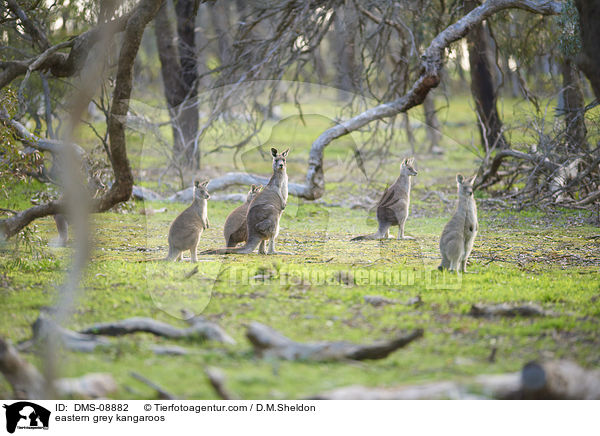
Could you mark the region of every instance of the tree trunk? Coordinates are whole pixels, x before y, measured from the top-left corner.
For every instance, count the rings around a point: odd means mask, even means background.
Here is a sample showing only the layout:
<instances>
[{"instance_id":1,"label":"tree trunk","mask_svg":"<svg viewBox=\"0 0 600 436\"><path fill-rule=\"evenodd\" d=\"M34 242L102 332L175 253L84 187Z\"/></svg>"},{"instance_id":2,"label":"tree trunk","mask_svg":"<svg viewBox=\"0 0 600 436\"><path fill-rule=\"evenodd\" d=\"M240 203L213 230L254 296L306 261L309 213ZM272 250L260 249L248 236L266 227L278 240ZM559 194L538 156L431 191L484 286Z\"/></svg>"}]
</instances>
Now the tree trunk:
<instances>
[{"instance_id":1,"label":"tree trunk","mask_svg":"<svg viewBox=\"0 0 600 436\"><path fill-rule=\"evenodd\" d=\"M562 101L563 105L560 109L564 112L567 144L567 151L574 152L581 150L590 151L586 139L587 132L585 124L584 111L585 103L578 72L573 66L570 60L566 59L561 65L563 80Z\"/></svg>"},{"instance_id":2,"label":"tree trunk","mask_svg":"<svg viewBox=\"0 0 600 436\"><path fill-rule=\"evenodd\" d=\"M596 98L600 101L600 52L598 49L598 41L600 41L600 0L575 0L575 5L579 13L579 25L582 44L582 49L577 59L578 66L584 73L590 82Z\"/></svg>"},{"instance_id":3,"label":"tree trunk","mask_svg":"<svg viewBox=\"0 0 600 436\"><path fill-rule=\"evenodd\" d=\"M337 57L335 61L336 69L336 86L341 90L340 95L343 99L347 95L344 91L355 91L357 82L356 78L358 73L355 55L355 41L358 24L356 12L353 6L347 2L337 10L334 23L335 29L334 37L335 51Z\"/></svg>"},{"instance_id":4,"label":"tree trunk","mask_svg":"<svg viewBox=\"0 0 600 436\"><path fill-rule=\"evenodd\" d=\"M217 39L218 55L221 66L228 64L230 62L231 54L231 47L232 43L231 38L228 32L230 27L230 15L229 4L222 1L208 5L212 24Z\"/></svg>"},{"instance_id":5,"label":"tree trunk","mask_svg":"<svg viewBox=\"0 0 600 436\"><path fill-rule=\"evenodd\" d=\"M491 49L492 43L490 34L483 21L471 28L467 36L471 82L471 90L478 116L478 122L483 148L486 151L493 148L502 149L508 148L508 144L502 132L502 123L497 108L497 89L493 75L494 68L496 67L495 56ZM470 0L464 2L468 11L476 7L476 3ZM489 59L493 55L495 59Z\"/></svg>"},{"instance_id":6,"label":"tree trunk","mask_svg":"<svg viewBox=\"0 0 600 436\"><path fill-rule=\"evenodd\" d=\"M197 101L197 85L198 78L195 37L195 20L199 5L198 0L177 0L175 4L175 11L177 26L177 45L175 45L175 38L169 17L168 2L164 3L156 19L155 31L165 94L170 115L173 133L173 152L175 161L186 167L200 166L199 152L196 142L199 123Z\"/></svg>"},{"instance_id":7,"label":"tree trunk","mask_svg":"<svg viewBox=\"0 0 600 436\"><path fill-rule=\"evenodd\" d=\"M179 119L185 146L186 161L192 163L197 169L200 165L200 156L198 144L196 144L199 123L197 91L198 87L198 68L196 56L195 31L195 23L199 5L199 0L177 0L175 4L175 11L177 19L178 47L186 102L182 105L180 119Z\"/></svg>"},{"instance_id":8,"label":"tree trunk","mask_svg":"<svg viewBox=\"0 0 600 436\"><path fill-rule=\"evenodd\" d=\"M165 1L155 19L155 34L160 62L165 96L170 114L173 137L173 152L175 156L180 156L185 148L178 124L178 108L185 97L185 93L183 85L181 68L175 44L175 39L168 11L168 3Z\"/></svg>"}]
</instances>

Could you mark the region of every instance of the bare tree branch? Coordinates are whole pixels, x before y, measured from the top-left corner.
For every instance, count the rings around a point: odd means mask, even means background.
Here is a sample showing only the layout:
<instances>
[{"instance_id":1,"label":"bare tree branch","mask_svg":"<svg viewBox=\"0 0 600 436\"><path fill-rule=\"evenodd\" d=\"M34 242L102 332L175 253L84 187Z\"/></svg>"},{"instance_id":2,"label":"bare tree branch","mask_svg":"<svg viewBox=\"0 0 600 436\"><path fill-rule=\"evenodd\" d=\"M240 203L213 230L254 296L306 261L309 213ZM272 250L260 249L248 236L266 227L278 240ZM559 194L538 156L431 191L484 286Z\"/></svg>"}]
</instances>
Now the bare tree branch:
<instances>
[{"instance_id":1,"label":"bare tree branch","mask_svg":"<svg viewBox=\"0 0 600 436\"><path fill-rule=\"evenodd\" d=\"M22 8L18 5L17 1L13 0L7 0L6 2L8 8L14 15L18 17L21 22L28 33L36 43L40 49L45 50L49 48L50 44L47 37L45 33L34 21L30 19Z\"/></svg>"},{"instance_id":2,"label":"bare tree branch","mask_svg":"<svg viewBox=\"0 0 600 436\"><path fill-rule=\"evenodd\" d=\"M421 71L420 76L406 94L396 100L376 106L323 132L312 145L309 157L308 168L306 176L306 185L300 194L302 198L313 199L321 197L324 192L323 161L324 148L334 140L354 131L373 121L394 116L422 103L430 90L438 86L441 72L444 62L445 49L452 43L464 37L471 28L498 12L507 9L515 8L544 15L554 15L559 13L561 9L560 3L545 0L541 1L525 0L489 0L480 6L474 9L455 23L446 28L434 38L422 56Z\"/></svg>"},{"instance_id":3,"label":"bare tree branch","mask_svg":"<svg viewBox=\"0 0 600 436\"><path fill-rule=\"evenodd\" d=\"M104 212L120 202L126 201L130 198L133 185L133 177L126 150L125 126L132 88L134 62L139 48L145 27L157 12L163 0L141 0L131 13L109 23L98 27L81 35L77 39L81 38L74 46L69 56L61 57L65 63L61 68L67 68L66 64L75 65L75 60L69 60L76 49L86 46L86 50L101 37L100 32L118 31L123 25L125 30L118 62L116 80L108 122L108 133L110 140L110 158L115 180L110 189L106 194L92 202L91 211L96 212ZM63 211L66 205L62 199L30 208L0 222L0 231L6 239L12 237L35 219L50 215L54 215ZM78 62L85 62L86 52L84 58L78 58Z\"/></svg>"},{"instance_id":4,"label":"bare tree branch","mask_svg":"<svg viewBox=\"0 0 600 436\"><path fill-rule=\"evenodd\" d=\"M26 60L0 61L0 89L5 87L18 77L32 71L43 70L49 70L54 77L70 77L81 71L93 46L100 40L100 36L106 31L110 34L115 34L125 30L126 25L136 9L135 7L132 12L126 14L110 22L101 24L68 41L62 42L54 46L46 48L41 55ZM57 51L68 47L72 49L67 53Z\"/></svg>"}]
</instances>

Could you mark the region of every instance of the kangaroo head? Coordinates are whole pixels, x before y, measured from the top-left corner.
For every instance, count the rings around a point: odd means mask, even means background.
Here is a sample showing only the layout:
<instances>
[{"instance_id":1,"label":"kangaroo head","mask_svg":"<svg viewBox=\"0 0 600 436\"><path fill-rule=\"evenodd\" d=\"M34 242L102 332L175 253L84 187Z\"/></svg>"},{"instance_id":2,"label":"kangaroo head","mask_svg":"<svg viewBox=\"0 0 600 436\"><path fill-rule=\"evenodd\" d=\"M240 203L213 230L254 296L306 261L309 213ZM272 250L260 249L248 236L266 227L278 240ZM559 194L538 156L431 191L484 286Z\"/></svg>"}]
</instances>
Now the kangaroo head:
<instances>
[{"instance_id":1,"label":"kangaroo head","mask_svg":"<svg viewBox=\"0 0 600 436\"><path fill-rule=\"evenodd\" d=\"M459 196L463 195L469 197L473 196L473 183L476 176L473 176L468 178L464 178L461 174L457 174L456 178L457 182Z\"/></svg>"},{"instance_id":2,"label":"kangaroo head","mask_svg":"<svg viewBox=\"0 0 600 436\"><path fill-rule=\"evenodd\" d=\"M414 165L414 159L412 156L411 158L407 158L402 161L401 166L401 173L407 174L410 176L415 176L419 173L415 170Z\"/></svg>"},{"instance_id":3,"label":"kangaroo head","mask_svg":"<svg viewBox=\"0 0 600 436\"><path fill-rule=\"evenodd\" d=\"M194 185L194 199L202 200L203 199L209 199L210 195L207 190L206 187L210 180L206 180L202 182L198 181L200 180L195 180Z\"/></svg>"},{"instance_id":4,"label":"kangaroo head","mask_svg":"<svg viewBox=\"0 0 600 436\"><path fill-rule=\"evenodd\" d=\"M263 186L261 185L256 185L252 184L251 187L250 191L248 193L247 200L248 202L254 199L259 192L261 191Z\"/></svg>"},{"instance_id":5,"label":"kangaroo head","mask_svg":"<svg viewBox=\"0 0 600 436\"><path fill-rule=\"evenodd\" d=\"M286 167L286 158L288 154L289 150L289 148L284 151L280 154L279 155L277 149L273 148L271 148L271 153L273 157L273 170L276 171L280 171L285 169Z\"/></svg>"}]
</instances>

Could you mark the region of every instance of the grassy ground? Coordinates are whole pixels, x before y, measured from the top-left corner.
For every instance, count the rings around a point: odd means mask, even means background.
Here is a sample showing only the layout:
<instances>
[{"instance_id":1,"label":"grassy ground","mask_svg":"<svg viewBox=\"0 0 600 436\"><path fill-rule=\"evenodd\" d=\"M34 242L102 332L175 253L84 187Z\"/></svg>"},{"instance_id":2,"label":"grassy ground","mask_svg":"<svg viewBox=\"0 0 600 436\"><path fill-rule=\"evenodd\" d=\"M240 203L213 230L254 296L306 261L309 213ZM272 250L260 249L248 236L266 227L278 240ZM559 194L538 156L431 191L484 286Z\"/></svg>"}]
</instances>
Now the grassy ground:
<instances>
[{"instance_id":1,"label":"grassy ground","mask_svg":"<svg viewBox=\"0 0 600 436\"><path fill-rule=\"evenodd\" d=\"M434 189L455 200L453 178L456 171L474 172L475 156L451 137L467 137L474 132L473 126L451 130L443 141L448 153L436 158L417 153L418 170L406 232L417 240L351 243L350 237L373 231L375 223L366 210L331 206L341 199L377 198L382 188L394 180L399 159L409 151L400 143L376 177L368 183L351 167L347 178L340 177L347 167L341 142L328 151L328 193L320 204L292 199L282 218L278 249L295 253L290 256L208 256L199 260L199 273L185 278L194 266L187 261L179 264L154 261L166 255L168 225L186 205L156 202L144 206L168 211L148 216L140 214L141 204L93 217L95 246L82 293L68 327L77 330L93 323L144 315L184 327L178 311L183 308L205 315L225 328L239 342L235 347L194 341L170 341L143 334L114 339L114 347L88 354L63 352L61 372L67 377L93 372L112 372L121 387L116 398L149 398L155 393L129 376L131 371L139 372L182 398L215 398L202 372L205 365L223 368L231 389L244 398L300 398L331 388L351 384L385 386L518 370L527 360L569 358L587 367L600 367L600 244L593 214L577 211L509 211L490 208L480 200L480 229L471 260L471 273L460 277L438 274L438 238L453 206L442 203L437 195L425 196ZM16 342L27 339L40 308L53 304L71 249L50 247L49 241L56 236L52 219L41 219L25 246L21 237L0 247L0 334ZM256 359L244 334L246 324L255 320L269 325L298 341L344 340L371 343L420 326L426 333L422 339L380 361L357 363L312 363ZM557 314L540 318L476 319L467 314L472 303L534 302ZM323 120L319 119L303 128L283 128L276 140L294 145L289 172L292 180L301 181L307 149ZM222 223L236 204L209 202L210 227L202 237L199 249L223 246ZM405 302L419 294L424 303L418 307L401 304L373 307L364 303L365 295L379 295ZM134 161L139 182L151 183L153 179L143 173L160 159L153 152ZM3 207L21 207L40 186L20 186ZM188 356L155 356L150 347L156 345L177 344L191 351ZM249 158L244 166L267 173L269 162ZM0 380L0 397L10 397L9 387ZM493 347L498 349L495 362L487 361ZM219 171L232 167L222 163Z\"/></svg>"}]
</instances>

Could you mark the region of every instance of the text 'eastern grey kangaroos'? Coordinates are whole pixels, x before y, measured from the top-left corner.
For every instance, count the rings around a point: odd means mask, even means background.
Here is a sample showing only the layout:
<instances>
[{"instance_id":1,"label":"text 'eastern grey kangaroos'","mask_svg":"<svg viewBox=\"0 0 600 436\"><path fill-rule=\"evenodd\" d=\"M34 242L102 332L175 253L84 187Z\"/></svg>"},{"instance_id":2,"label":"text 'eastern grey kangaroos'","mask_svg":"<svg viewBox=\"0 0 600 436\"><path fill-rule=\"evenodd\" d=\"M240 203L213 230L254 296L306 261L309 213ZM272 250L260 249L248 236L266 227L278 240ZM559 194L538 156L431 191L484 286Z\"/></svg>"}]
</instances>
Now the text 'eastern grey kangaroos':
<instances>
[{"instance_id":1,"label":"text 'eastern grey kangaroos'","mask_svg":"<svg viewBox=\"0 0 600 436\"><path fill-rule=\"evenodd\" d=\"M442 257L442 261L438 268L440 270L447 269L458 273L459 271L466 272L466 267L469 256L472 250L475 238L478 230L477 209L475 200L473 194L473 184L475 176L465 179L459 173L456 177L458 190L458 203L456 212L444 228L440 240L439 246Z\"/></svg>"},{"instance_id":2,"label":"text 'eastern grey kangaroos'","mask_svg":"<svg viewBox=\"0 0 600 436\"><path fill-rule=\"evenodd\" d=\"M415 239L412 237L404 235L404 227L409 213L411 182L410 178L418 174L414 167L414 158L403 159L401 164L399 177L391 186L386 189L378 203L377 208L377 218L379 227L377 232L367 235L355 237L350 241L368 240L385 239L389 238L389 228L396 225L400 228L396 239Z\"/></svg>"},{"instance_id":3,"label":"text 'eastern grey kangaroos'","mask_svg":"<svg viewBox=\"0 0 600 436\"><path fill-rule=\"evenodd\" d=\"M281 216L286 206L288 197L288 178L286 170L286 159L289 149L279 154L275 148L271 148L271 153L273 157L273 173L268 183L256 196L250 203L246 217L247 231L247 241L244 246L237 248L228 248L201 252L202 255L215 254L244 254L251 253L258 245L260 254L266 254L265 243L269 241L268 254L291 254L291 253L275 251L275 239L279 233L279 224Z\"/></svg>"}]
</instances>

